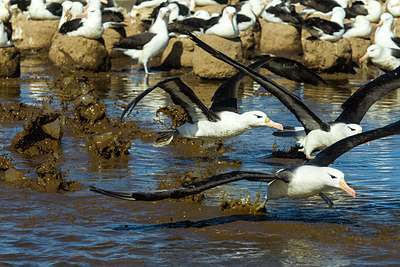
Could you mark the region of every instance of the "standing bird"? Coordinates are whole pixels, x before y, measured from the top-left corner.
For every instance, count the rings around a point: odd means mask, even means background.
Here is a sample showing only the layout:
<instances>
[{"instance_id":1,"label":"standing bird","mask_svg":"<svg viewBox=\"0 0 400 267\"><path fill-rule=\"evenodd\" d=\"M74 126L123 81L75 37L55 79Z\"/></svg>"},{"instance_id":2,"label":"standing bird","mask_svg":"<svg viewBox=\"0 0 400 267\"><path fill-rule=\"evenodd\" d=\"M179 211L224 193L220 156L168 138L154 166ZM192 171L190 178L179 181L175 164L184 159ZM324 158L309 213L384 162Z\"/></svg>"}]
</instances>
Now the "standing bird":
<instances>
[{"instance_id":1,"label":"standing bird","mask_svg":"<svg viewBox=\"0 0 400 267\"><path fill-rule=\"evenodd\" d=\"M383 13L381 16L380 22L374 27L376 27L375 36L374 41L375 39L375 44L385 47L393 49L400 49L400 38L396 36L395 35L392 31L392 25L394 21L394 20L393 16L389 13Z\"/></svg>"},{"instance_id":2,"label":"standing bird","mask_svg":"<svg viewBox=\"0 0 400 267\"><path fill-rule=\"evenodd\" d=\"M400 87L400 68L385 74L368 83L361 87L350 97L342 105L343 110L333 123L327 123L323 121L304 104L300 98L273 81L255 71L236 61L206 44L190 33L190 37L196 42L196 44L215 57L231 65L246 74L280 100L296 117L303 126L306 134L299 137L299 142L302 147L301 151L305 154L308 159L312 159L311 153L317 150L321 150L342 139L361 132L362 128L359 124L370 107L379 99L390 92ZM281 136L287 136L288 133L292 136L298 134L298 130L286 132L288 131L275 132L274 135Z\"/></svg>"},{"instance_id":3,"label":"standing bird","mask_svg":"<svg viewBox=\"0 0 400 267\"><path fill-rule=\"evenodd\" d=\"M319 195L326 201L329 206L333 206L333 202L322 191L339 188L352 197L356 196L356 191L346 183L344 177L344 173L337 169L328 166L342 155L357 146L370 141L389 136L400 134L400 120L387 126L373 130L348 137L332 145L318 154L316 158L303 164L293 167L286 168L270 174L258 172L240 171L234 171L217 175L192 183L176 188L152 191L135 191L117 192L101 189L91 186L89 190L102 194L121 199L135 201L155 201L170 198L176 199L199 193L211 188L236 181L243 180L268 182L267 193L264 200L257 208L257 210L264 208L268 200L273 200L288 197L294 199L301 199Z\"/></svg>"},{"instance_id":4,"label":"standing bird","mask_svg":"<svg viewBox=\"0 0 400 267\"><path fill-rule=\"evenodd\" d=\"M367 52L359 59L359 63L371 58L371 62L376 66L382 70L386 72L394 70L400 66L400 50L396 49L392 49L380 46L376 44L373 44L367 48Z\"/></svg>"},{"instance_id":5,"label":"standing bird","mask_svg":"<svg viewBox=\"0 0 400 267\"><path fill-rule=\"evenodd\" d=\"M120 51L134 59L138 59L139 64L143 64L146 75L149 73L148 68L148 61L153 57L163 51L167 45L169 41L169 37L167 25L169 20L170 10L165 7L162 8L160 8L158 15L154 23L150 28L148 32L145 32L130 36L123 39L119 42L114 45L113 49Z\"/></svg>"},{"instance_id":6,"label":"standing bird","mask_svg":"<svg viewBox=\"0 0 400 267\"><path fill-rule=\"evenodd\" d=\"M44 20L47 19L58 19L61 17L62 13L62 5L58 3L53 2L47 3L44 2L44 0L31 0L31 3L28 10L28 14L30 19Z\"/></svg>"}]
</instances>

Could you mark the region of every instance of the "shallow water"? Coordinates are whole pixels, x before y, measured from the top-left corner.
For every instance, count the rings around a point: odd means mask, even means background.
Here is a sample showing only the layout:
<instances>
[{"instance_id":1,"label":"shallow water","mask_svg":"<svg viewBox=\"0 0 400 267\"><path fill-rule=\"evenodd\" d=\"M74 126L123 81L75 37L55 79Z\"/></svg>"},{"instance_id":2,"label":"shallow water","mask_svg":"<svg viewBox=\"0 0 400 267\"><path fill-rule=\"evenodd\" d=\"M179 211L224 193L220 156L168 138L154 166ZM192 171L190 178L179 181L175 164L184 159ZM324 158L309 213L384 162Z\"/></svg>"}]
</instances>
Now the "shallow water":
<instances>
[{"instance_id":1,"label":"shallow water","mask_svg":"<svg viewBox=\"0 0 400 267\"><path fill-rule=\"evenodd\" d=\"M0 263L33 265L98 264L137 264L148 265L205 264L322 265L398 264L400 260L400 183L399 175L400 137L394 136L372 142L370 146L361 145L336 160L334 166L345 173L347 182L358 192L356 198L346 197L342 191L326 192L336 204L332 210L318 197L305 200L282 199L268 203L266 214L251 215L243 211L221 211L218 207L225 192L228 198L246 197L248 191L253 200L261 184L245 181L237 182L207 191L201 203L186 201L130 202L111 198L88 191L89 185L112 190L140 190L155 189L165 178L182 176L189 172L201 177L238 169L270 172L299 161L270 158L274 145L283 150L293 144L294 140L277 139L271 135L273 129L265 128L252 130L225 142L226 152L218 158L193 153L183 145L154 148L149 140L134 140L128 157L120 160L102 160L88 153L85 139L65 133L62 140L61 169L68 172L67 179L78 181L86 187L82 190L66 194L48 194L0 185L0 237ZM122 107L144 89L169 75L161 72L149 76L147 80L128 59L114 62L112 72L91 75L90 79L95 82L97 93L107 105L109 116L116 118L122 113ZM0 103L19 102L36 105L55 96L49 85L54 73L48 63L39 58L32 57L22 60L21 79L0 80ZM328 121L336 118L340 111L340 104L366 80L360 75L348 76L350 83L333 82L326 86L317 87L297 84L281 79L275 80L299 95L315 112ZM261 90L249 80L245 80L245 86L239 102L240 112L254 109L266 111L271 119L286 125L300 126L297 120L273 97ZM381 127L398 120L400 112L399 92L394 92L376 103L362 121L363 130ZM156 132L164 127L154 121L156 110L171 102L162 90L155 90L152 94L143 99L136 108L137 114L127 119L139 121L141 127ZM0 149L14 159L15 167L24 171L27 177L33 177L40 157L34 159L12 152L11 140L16 133L22 130L22 123L0 126ZM206 101L220 83L213 81L203 81L184 74L184 80ZM261 194L265 193L266 185L262 183ZM51 104L58 107L55 99Z\"/></svg>"}]
</instances>

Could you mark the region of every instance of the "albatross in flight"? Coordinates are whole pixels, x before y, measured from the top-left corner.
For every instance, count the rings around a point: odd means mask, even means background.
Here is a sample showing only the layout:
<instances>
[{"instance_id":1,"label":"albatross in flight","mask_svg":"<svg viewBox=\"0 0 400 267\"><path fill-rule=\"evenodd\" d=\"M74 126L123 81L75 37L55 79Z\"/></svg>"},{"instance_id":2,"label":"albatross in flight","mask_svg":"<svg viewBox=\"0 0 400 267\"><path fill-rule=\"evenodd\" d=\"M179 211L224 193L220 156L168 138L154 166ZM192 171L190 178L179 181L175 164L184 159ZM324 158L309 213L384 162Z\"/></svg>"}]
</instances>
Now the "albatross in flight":
<instances>
[{"instance_id":1,"label":"albatross in flight","mask_svg":"<svg viewBox=\"0 0 400 267\"><path fill-rule=\"evenodd\" d=\"M251 111L240 114L237 113L237 97L240 84L246 74L240 72L230 78L224 81L216 91L212 99L213 102L210 108L207 108L187 85L183 83L181 79L177 77L168 78L161 81L143 92L128 104L121 117L122 119L128 111L134 108L141 99L156 88L160 87L170 95L172 100L176 105L180 105L185 111L189 119L189 123L187 123L174 130L165 132L154 143L155 146L161 146L168 145L174 137L194 139L200 139L204 141L211 141L227 139L234 137L248 130L264 126L266 126L282 130L283 126L270 120L264 112L258 111ZM265 56L260 59L249 66L249 68L257 68L262 66L279 75L292 80L316 84L324 82L319 76L309 70L303 65L296 61L280 57L275 57Z\"/></svg>"},{"instance_id":2,"label":"albatross in flight","mask_svg":"<svg viewBox=\"0 0 400 267\"><path fill-rule=\"evenodd\" d=\"M139 191L117 192L101 189L92 186L89 190L120 199L135 201L155 201L170 198L176 199L196 194L214 187L240 180L261 181L269 183L264 201L258 206L258 210L263 208L268 200L273 200L288 197L294 199L301 199L310 197L318 194L332 207L332 201L322 191L338 188L342 190L350 196L355 197L356 193L345 181L343 172L337 169L328 166L346 152L359 145L383 137L400 134L400 120L387 126L348 137L337 142L318 154L316 158L303 164L293 167L283 169L271 174L258 172L240 171L235 171L217 175L192 183L176 188L162 190L148 191Z\"/></svg>"},{"instance_id":3,"label":"albatross in flight","mask_svg":"<svg viewBox=\"0 0 400 267\"><path fill-rule=\"evenodd\" d=\"M192 34L188 33L194 42L199 46L215 57L233 66L247 75L280 100L296 117L303 126L306 134L299 140L302 150L308 159L312 159L311 153L317 150L321 150L342 139L361 132L362 128L359 124L370 107L379 99L390 92L400 87L400 68L391 71L362 86L350 97L342 104L342 112L333 123L328 123L323 121L302 102L300 98L273 81L266 77L227 56L211 47ZM288 132L282 130L274 135L280 135Z\"/></svg>"}]
</instances>

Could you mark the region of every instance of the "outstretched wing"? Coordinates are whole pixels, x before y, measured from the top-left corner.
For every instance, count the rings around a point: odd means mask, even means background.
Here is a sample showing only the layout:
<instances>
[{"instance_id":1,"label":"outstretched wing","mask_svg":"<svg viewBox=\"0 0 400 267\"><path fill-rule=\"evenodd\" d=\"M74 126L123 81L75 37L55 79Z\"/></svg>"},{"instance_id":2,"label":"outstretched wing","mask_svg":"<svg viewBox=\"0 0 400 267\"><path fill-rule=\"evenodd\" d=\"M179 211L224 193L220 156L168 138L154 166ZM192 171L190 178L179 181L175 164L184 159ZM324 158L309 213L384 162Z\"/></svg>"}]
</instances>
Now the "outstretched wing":
<instances>
[{"instance_id":1,"label":"outstretched wing","mask_svg":"<svg viewBox=\"0 0 400 267\"><path fill-rule=\"evenodd\" d=\"M149 191L123 192L115 192L92 187L89 190L99 193L121 199L136 201L154 201L169 198L177 199L200 193L208 189L232 182L240 180L261 181L270 182L276 179L283 179L273 174L267 174L256 172L235 171L231 172L213 176L197 182L192 183L176 188L163 190Z\"/></svg>"},{"instance_id":2,"label":"outstretched wing","mask_svg":"<svg viewBox=\"0 0 400 267\"><path fill-rule=\"evenodd\" d=\"M301 123L304 127L307 133L315 129L322 129L329 132L330 126L324 122L303 103L300 98L285 89L273 81L266 77L227 56L211 47L205 43L189 32L187 33L197 45L215 57L231 65L246 74L280 100L296 117Z\"/></svg>"},{"instance_id":3,"label":"outstretched wing","mask_svg":"<svg viewBox=\"0 0 400 267\"><path fill-rule=\"evenodd\" d=\"M388 136L400 134L400 121L391 124L384 127L354 135L341 140L333 144L319 153L316 158L306 163L307 165L327 166L330 164L343 154L355 147L359 145L370 141Z\"/></svg>"},{"instance_id":4,"label":"outstretched wing","mask_svg":"<svg viewBox=\"0 0 400 267\"><path fill-rule=\"evenodd\" d=\"M283 57L273 57L268 61L261 66L267 69L272 72L287 79L292 80L298 82L302 82L314 85L317 85L321 83L326 84L326 82L318 75L299 62L295 60L290 59Z\"/></svg>"},{"instance_id":5,"label":"outstretched wing","mask_svg":"<svg viewBox=\"0 0 400 267\"><path fill-rule=\"evenodd\" d=\"M385 95L394 90L400 88L400 67L383 75L366 84L361 87L350 97L342 104L343 111L336 120L336 122L352 123L359 124L369 109L374 103Z\"/></svg>"},{"instance_id":6,"label":"outstretched wing","mask_svg":"<svg viewBox=\"0 0 400 267\"><path fill-rule=\"evenodd\" d=\"M138 96L128 104L121 116L121 120L129 110L134 108L139 101L145 96L152 91L157 87L161 88L169 94L174 104L179 105L184 109L187 114L190 123L192 123L201 120L217 121L220 119L218 115L212 111L207 108L187 85L183 83L181 79L177 77L173 77L162 80L155 85L147 89Z\"/></svg>"}]
</instances>

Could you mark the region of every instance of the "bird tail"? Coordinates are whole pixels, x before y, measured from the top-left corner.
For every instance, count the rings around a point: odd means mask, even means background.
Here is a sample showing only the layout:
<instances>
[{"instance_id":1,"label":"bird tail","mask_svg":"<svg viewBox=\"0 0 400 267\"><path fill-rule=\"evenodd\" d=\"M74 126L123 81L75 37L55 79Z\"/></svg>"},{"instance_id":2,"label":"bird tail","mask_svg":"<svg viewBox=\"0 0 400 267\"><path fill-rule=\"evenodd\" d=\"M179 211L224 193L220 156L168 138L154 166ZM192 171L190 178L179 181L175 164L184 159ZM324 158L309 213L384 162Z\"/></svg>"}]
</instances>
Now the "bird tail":
<instances>
[{"instance_id":1,"label":"bird tail","mask_svg":"<svg viewBox=\"0 0 400 267\"><path fill-rule=\"evenodd\" d=\"M157 147L161 147L170 144L175 135L176 135L177 131L175 130L170 130L172 131L168 131L160 133L160 135L154 140L153 145L153 146Z\"/></svg>"}]
</instances>

